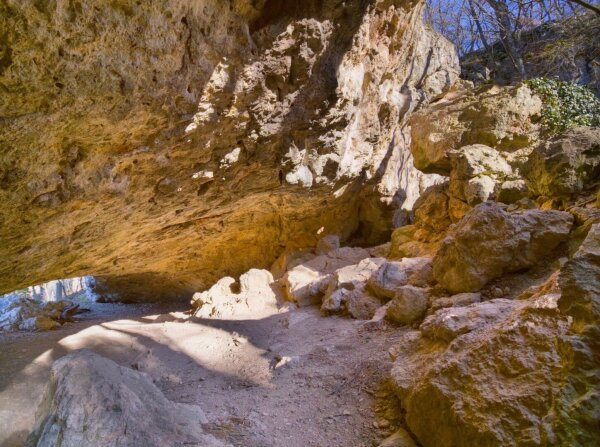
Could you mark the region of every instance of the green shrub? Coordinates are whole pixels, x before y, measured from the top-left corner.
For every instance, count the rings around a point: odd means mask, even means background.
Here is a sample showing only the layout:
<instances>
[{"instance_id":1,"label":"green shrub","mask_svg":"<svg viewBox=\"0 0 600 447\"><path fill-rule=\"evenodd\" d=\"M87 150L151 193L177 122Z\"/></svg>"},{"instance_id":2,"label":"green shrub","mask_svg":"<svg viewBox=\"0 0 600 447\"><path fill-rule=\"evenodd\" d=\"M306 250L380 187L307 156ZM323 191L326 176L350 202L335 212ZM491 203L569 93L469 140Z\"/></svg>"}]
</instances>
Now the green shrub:
<instances>
[{"instance_id":1,"label":"green shrub","mask_svg":"<svg viewBox=\"0 0 600 447\"><path fill-rule=\"evenodd\" d=\"M591 89L568 82L545 78L537 78L524 82L543 99L543 107L541 119L544 127L549 133L558 133L579 125L583 126L600 127L600 102Z\"/></svg>"}]
</instances>

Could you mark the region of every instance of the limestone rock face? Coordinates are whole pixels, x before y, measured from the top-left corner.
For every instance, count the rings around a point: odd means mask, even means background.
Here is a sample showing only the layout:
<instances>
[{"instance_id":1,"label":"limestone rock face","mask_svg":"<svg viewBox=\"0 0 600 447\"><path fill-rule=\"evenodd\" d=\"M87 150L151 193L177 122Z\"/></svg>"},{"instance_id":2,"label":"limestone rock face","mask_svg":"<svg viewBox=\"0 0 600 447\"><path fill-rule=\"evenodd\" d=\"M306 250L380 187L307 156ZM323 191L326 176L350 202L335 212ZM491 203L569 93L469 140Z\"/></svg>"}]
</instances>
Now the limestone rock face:
<instances>
[{"instance_id":1,"label":"limestone rock face","mask_svg":"<svg viewBox=\"0 0 600 447\"><path fill-rule=\"evenodd\" d=\"M559 281L562 293L559 303L560 308L567 314L588 322L594 322L600 320L600 222L592 225L583 243L570 261L562 268Z\"/></svg>"},{"instance_id":2,"label":"limestone rock face","mask_svg":"<svg viewBox=\"0 0 600 447\"><path fill-rule=\"evenodd\" d=\"M540 145L530 154L528 162L524 165L524 173L533 192L537 194L552 197L568 197L589 187L600 178L600 128L579 127L571 130L555 138Z\"/></svg>"},{"instance_id":3,"label":"limestone rock face","mask_svg":"<svg viewBox=\"0 0 600 447\"><path fill-rule=\"evenodd\" d=\"M88 274L103 278L107 291L131 300L183 295L207 286L224 275L235 276L252 267L267 267L285 250L315 246L321 227L344 240L351 236L375 244L389 236L392 205L410 207L428 180L413 167L407 118L419 105L441 96L458 77L458 60L452 45L422 25L423 1L394 0L336 1L229 0L110 2L94 0L83 2L3 2L0 6L0 55L0 115L4 116L0 130L0 293L50 279Z\"/></svg>"},{"instance_id":4,"label":"limestone rock face","mask_svg":"<svg viewBox=\"0 0 600 447\"><path fill-rule=\"evenodd\" d=\"M170 402L155 385L147 374L123 367L84 348L57 360L52 367L50 380L36 417L36 426L25 443L27 447L39 446L76 447L85 445L106 446L148 447L185 444L212 447L226 447L223 443L202 431L201 424L208 421L199 406Z\"/></svg>"},{"instance_id":5,"label":"limestone rock face","mask_svg":"<svg viewBox=\"0 0 600 447\"><path fill-rule=\"evenodd\" d=\"M559 311L557 305L558 294L554 294L523 301L496 300L471 306L471 312L478 313L477 308L488 307L486 321L455 337L443 337L451 343L441 345L439 340L432 340L418 332L409 333L393 351L397 358L392 373L406 416L407 425L423 447L442 446L511 446L596 445L600 436L597 425L597 370L591 357L586 359L587 373L573 369L573 354L580 362L589 352L569 331L569 321ZM421 329L428 330L432 327L424 323ZM497 307L497 312L492 312L492 307Z\"/></svg>"},{"instance_id":6,"label":"limestone rock face","mask_svg":"<svg viewBox=\"0 0 600 447\"><path fill-rule=\"evenodd\" d=\"M527 86L513 87L495 87L472 93L459 92L455 97L440 101L415 114L411 119L412 151L416 167L424 172L448 175L452 168L449 153L464 146L475 144L483 144L504 152L511 152L528 147L538 141L540 128L533 120L541 113L542 102Z\"/></svg>"},{"instance_id":7,"label":"limestone rock face","mask_svg":"<svg viewBox=\"0 0 600 447\"><path fill-rule=\"evenodd\" d=\"M573 216L566 212L547 210L519 210L509 213L503 205L489 202L478 205L472 210L449 232L433 262L433 275L440 285L453 293L472 292L479 290L490 280L509 272L531 267L545 256L549 254L562 242L567 241L573 222Z\"/></svg>"}]
</instances>

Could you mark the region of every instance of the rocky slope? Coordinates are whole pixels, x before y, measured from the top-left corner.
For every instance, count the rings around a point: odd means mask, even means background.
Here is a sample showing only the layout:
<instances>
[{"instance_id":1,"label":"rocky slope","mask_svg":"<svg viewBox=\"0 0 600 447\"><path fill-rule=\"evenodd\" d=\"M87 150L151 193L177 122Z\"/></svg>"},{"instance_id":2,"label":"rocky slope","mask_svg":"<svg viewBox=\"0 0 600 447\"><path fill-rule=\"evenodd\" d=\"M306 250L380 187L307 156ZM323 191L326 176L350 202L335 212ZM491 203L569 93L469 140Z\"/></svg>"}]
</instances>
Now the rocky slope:
<instances>
[{"instance_id":1,"label":"rocky slope","mask_svg":"<svg viewBox=\"0 0 600 447\"><path fill-rule=\"evenodd\" d=\"M343 314L378 325L385 319L394 325L413 327L389 351L395 362L390 374L399 403L397 410L401 423L421 446L591 446L600 443L598 379L600 368L598 337L599 318L600 256L598 237L600 226L600 128L575 128L549 139L540 132L535 112L540 106L530 92L510 87L483 90L472 96L447 97L413 117L413 154L428 170L433 167L450 180L427 190L416 203L412 223L394 230L391 243L370 249L341 247L335 237L327 236L312 250L287 252L273 266L272 289L299 306L320 305L324 315ZM218 286L234 282L232 278L195 297L194 304L202 315L215 316L214 303L234 303L266 288L246 286L269 275L249 272L241 283L246 284L241 295ZM455 133L429 132L419 136L419 124L430 117L429 128L452 128ZM437 150L422 149L442 134L448 141ZM518 194L503 194L507 181L519 183ZM529 111L518 120L507 118L521 110ZM463 195L474 184L479 195ZM485 108L490 97L499 108ZM408 436L401 429L395 438ZM474 108L484 113L466 113Z\"/></svg>"},{"instance_id":2,"label":"rocky slope","mask_svg":"<svg viewBox=\"0 0 600 447\"><path fill-rule=\"evenodd\" d=\"M600 52L597 43L600 38L600 17L594 13L587 13L568 18L562 21L546 23L520 34L520 39L523 57L528 78L544 77L555 78L588 86L600 97ZM519 75L501 43L496 43L490 47L494 56L491 61L482 49L468 54L461 60L461 77L477 82L493 81L502 84L511 84L519 80Z\"/></svg>"},{"instance_id":3,"label":"rocky slope","mask_svg":"<svg viewBox=\"0 0 600 447\"><path fill-rule=\"evenodd\" d=\"M268 266L284 249L315 245L319 228L364 243L376 243L389 236L391 206L410 208L429 180L412 167L406 119L414 109L446 92L458 75L458 60L450 44L421 25L422 0L306 1L290 5L280 0L204 0L191 3L163 0L156 2L62 2L8 1L0 6L0 136L0 293L49 279L89 274L100 277L105 292L129 300L177 296L210 284L224 274L238 274L252 266Z\"/></svg>"}]
</instances>

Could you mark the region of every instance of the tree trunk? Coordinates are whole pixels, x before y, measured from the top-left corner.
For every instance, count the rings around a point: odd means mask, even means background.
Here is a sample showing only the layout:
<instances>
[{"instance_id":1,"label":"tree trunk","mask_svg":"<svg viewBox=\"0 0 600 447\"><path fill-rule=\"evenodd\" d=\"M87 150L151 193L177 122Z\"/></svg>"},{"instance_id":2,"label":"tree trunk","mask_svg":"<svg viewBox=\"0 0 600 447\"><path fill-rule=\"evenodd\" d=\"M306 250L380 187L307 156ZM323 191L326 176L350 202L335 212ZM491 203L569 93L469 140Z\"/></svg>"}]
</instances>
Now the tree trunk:
<instances>
[{"instance_id":1,"label":"tree trunk","mask_svg":"<svg viewBox=\"0 0 600 447\"><path fill-rule=\"evenodd\" d=\"M504 0L487 0L494 11L499 29L500 39L508 55L516 69L521 79L527 79L526 69L522 58L520 46L518 42L514 37L513 32L513 23L510 15L510 11L508 6Z\"/></svg>"},{"instance_id":2,"label":"tree trunk","mask_svg":"<svg viewBox=\"0 0 600 447\"><path fill-rule=\"evenodd\" d=\"M482 26L480 21L479 14L476 9L473 0L468 0L471 15L476 26L479 35L488 58L488 63L490 70L495 70L495 63L492 51L490 45L489 45Z\"/></svg>"},{"instance_id":3,"label":"tree trunk","mask_svg":"<svg viewBox=\"0 0 600 447\"><path fill-rule=\"evenodd\" d=\"M600 15L600 7L594 5L585 1L581 0L568 0L579 5L585 8L595 12L596 14Z\"/></svg>"},{"instance_id":4,"label":"tree trunk","mask_svg":"<svg viewBox=\"0 0 600 447\"><path fill-rule=\"evenodd\" d=\"M63 294L64 288L61 281L60 280L56 280L55 285L55 300L58 301L63 299Z\"/></svg>"}]
</instances>

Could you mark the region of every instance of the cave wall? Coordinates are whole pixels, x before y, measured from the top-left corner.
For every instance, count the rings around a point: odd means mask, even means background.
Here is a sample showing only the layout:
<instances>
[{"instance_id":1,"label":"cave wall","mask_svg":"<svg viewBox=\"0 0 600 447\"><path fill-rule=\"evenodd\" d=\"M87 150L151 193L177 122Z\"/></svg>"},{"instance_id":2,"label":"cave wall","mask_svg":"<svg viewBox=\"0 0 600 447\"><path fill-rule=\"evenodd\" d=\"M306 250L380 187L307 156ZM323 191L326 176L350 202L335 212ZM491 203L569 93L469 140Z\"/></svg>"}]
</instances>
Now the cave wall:
<instances>
[{"instance_id":1,"label":"cave wall","mask_svg":"<svg viewBox=\"0 0 600 447\"><path fill-rule=\"evenodd\" d=\"M238 274L251 266L267 266L285 249L315 245L319 229L365 244L374 244L388 237L393 208L410 207L420 192L434 179L416 172L412 164L406 120L413 110L445 93L456 79L460 68L453 46L421 24L423 2L404 0L311 1L290 3L283 0L175 0L145 1L9 0L0 3L0 233L0 293L60 277L94 275L127 300L175 297L205 286L221 276Z\"/></svg>"}]
</instances>

